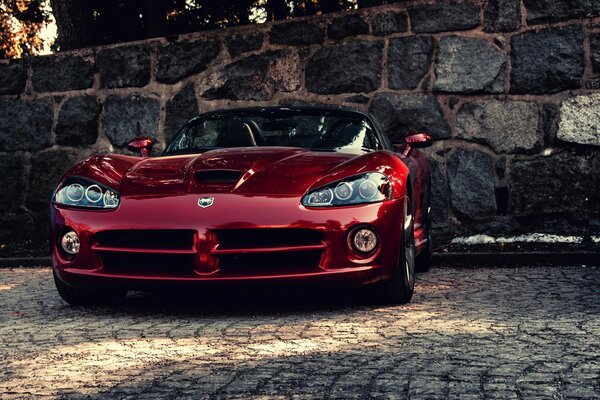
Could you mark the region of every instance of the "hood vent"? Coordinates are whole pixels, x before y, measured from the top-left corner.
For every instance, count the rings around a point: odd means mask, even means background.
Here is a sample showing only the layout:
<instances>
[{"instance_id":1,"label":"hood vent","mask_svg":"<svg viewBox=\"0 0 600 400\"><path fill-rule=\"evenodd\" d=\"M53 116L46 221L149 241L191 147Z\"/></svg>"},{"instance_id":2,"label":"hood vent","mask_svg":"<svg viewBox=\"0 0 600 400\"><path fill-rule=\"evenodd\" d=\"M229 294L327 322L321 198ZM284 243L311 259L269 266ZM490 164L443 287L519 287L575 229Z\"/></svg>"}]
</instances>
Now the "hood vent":
<instances>
[{"instance_id":1,"label":"hood vent","mask_svg":"<svg viewBox=\"0 0 600 400\"><path fill-rule=\"evenodd\" d=\"M195 172L195 177L197 182L206 184L223 183L236 183L241 177L244 171L232 170L204 170Z\"/></svg>"}]
</instances>

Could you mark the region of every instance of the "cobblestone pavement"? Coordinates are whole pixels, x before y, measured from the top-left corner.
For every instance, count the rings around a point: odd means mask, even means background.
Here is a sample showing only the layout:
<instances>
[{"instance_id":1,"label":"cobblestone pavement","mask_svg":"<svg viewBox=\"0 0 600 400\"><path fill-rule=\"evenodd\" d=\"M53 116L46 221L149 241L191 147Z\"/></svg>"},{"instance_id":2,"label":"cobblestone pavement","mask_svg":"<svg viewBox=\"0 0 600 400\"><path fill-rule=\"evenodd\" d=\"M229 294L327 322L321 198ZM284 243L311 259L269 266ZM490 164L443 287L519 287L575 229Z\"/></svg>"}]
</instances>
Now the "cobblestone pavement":
<instances>
[{"instance_id":1,"label":"cobblestone pavement","mask_svg":"<svg viewBox=\"0 0 600 400\"><path fill-rule=\"evenodd\" d=\"M260 289L229 294L181 295L132 294L121 307L72 308L60 300L53 287L50 269L0 269L0 397L4 399L39 396L78 398L369 398L531 399L540 398L600 398L600 268L582 267L548 268L440 269L418 276L418 291L411 304L404 306L372 305L357 291L316 291Z\"/></svg>"}]
</instances>

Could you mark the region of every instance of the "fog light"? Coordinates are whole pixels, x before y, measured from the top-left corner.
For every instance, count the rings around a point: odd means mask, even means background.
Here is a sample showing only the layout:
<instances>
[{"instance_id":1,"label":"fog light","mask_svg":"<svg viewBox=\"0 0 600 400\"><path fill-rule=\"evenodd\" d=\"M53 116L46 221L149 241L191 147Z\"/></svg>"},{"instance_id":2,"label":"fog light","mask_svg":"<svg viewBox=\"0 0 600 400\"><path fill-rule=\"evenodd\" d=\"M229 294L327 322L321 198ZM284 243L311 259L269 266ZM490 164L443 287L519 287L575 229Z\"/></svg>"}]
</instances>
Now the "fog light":
<instances>
[{"instance_id":1,"label":"fog light","mask_svg":"<svg viewBox=\"0 0 600 400\"><path fill-rule=\"evenodd\" d=\"M80 250L80 241L78 235L74 231L70 231L63 235L61 241L61 245L64 251L69 254L74 255L78 254Z\"/></svg>"},{"instance_id":2,"label":"fog light","mask_svg":"<svg viewBox=\"0 0 600 400\"><path fill-rule=\"evenodd\" d=\"M373 251L377 247L378 243L377 236L373 230L369 228L360 228L355 231L352 235L352 243L354 248L360 252L365 253L369 253Z\"/></svg>"}]
</instances>

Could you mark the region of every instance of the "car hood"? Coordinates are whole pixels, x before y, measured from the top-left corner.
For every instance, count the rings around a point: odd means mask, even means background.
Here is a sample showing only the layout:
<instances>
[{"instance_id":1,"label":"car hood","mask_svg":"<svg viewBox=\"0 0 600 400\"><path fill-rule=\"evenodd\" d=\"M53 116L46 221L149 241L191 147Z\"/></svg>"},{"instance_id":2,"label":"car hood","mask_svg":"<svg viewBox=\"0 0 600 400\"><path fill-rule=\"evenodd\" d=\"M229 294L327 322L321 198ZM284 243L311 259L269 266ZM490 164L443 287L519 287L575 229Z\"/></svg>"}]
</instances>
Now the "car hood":
<instances>
[{"instance_id":1,"label":"car hood","mask_svg":"<svg viewBox=\"0 0 600 400\"><path fill-rule=\"evenodd\" d=\"M200 154L158 157L146 159L135 164L125 173L121 182L121 196L169 195L187 193L235 193L243 195L301 196L312 186L323 177L344 166L351 160L361 156L355 154L328 152L316 152L299 148L276 147L236 148L213 150Z\"/></svg>"}]
</instances>

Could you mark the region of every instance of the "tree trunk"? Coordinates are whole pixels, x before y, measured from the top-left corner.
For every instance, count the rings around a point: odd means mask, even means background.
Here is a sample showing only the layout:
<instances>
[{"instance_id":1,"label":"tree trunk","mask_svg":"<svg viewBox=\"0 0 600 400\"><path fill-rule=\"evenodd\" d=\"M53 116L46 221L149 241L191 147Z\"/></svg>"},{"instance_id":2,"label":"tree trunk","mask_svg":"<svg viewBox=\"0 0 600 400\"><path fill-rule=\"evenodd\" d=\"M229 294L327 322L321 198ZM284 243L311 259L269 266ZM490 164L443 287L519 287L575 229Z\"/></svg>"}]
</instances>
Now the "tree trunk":
<instances>
[{"instance_id":1,"label":"tree trunk","mask_svg":"<svg viewBox=\"0 0 600 400\"><path fill-rule=\"evenodd\" d=\"M50 0L50 2L57 25L59 48L62 51L76 49L91 45L92 10L89 1L71 0Z\"/></svg>"},{"instance_id":2,"label":"tree trunk","mask_svg":"<svg viewBox=\"0 0 600 400\"><path fill-rule=\"evenodd\" d=\"M105 21L109 23L106 27L112 34L116 43L143 39L141 20L140 16L141 12L141 3L135 0L119 1L113 0L111 9L114 15Z\"/></svg>"},{"instance_id":3,"label":"tree trunk","mask_svg":"<svg viewBox=\"0 0 600 400\"><path fill-rule=\"evenodd\" d=\"M265 7L267 11L267 20L281 20L286 19L289 15L289 10L287 4L285 0L268 0Z\"/></svg>"},{"instance_id":4,"label":"tree trunk","mask_svg":"<svg viewBox=\"0 0 600 400\"><path fill-rule=\"evenodd\" d=\"M167 22L166 17L167 9L165 1L161 0L146 0L141 3L142 11L142 20L144 33L146 38L159 37L166 35L166 24Z\"/></svg>"},{"instance_id":5,"label":"tree trunk","mask_svg":"<svg viewBox=\"0 0 600 400\"><path fill-rule=\"evenodd\" d=\"M323 13L328 13L333 12L340 11L341 8L338 0L322 0L318 3L320 4L320 8Z\"/></svg>"}]
</instances>

